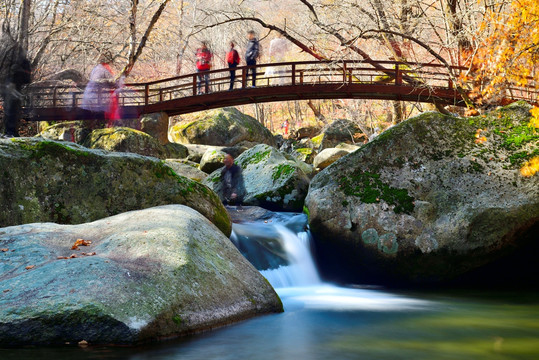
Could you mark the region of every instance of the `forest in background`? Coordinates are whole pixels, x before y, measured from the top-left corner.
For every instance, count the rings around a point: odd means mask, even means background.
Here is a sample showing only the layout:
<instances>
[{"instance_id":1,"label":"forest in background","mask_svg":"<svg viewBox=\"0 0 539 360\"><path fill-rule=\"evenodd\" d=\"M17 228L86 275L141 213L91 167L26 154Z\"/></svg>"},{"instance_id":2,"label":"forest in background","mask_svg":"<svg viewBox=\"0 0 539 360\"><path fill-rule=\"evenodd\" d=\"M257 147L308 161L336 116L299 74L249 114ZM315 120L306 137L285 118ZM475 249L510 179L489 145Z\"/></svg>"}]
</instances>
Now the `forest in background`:
<instances>
[{"instance_id":1,"label":"forest in background","mask_svg":"<svg viewBox=\"0 0 539 360\"><path fill-rule=\"evenodd\" d=\"M259 35L262 48L260 63L271 61L267 52L269 41L279 34L290 41L290 45L286 60L355 60L368 63L374 60L396 60L466 66L470 69L459 78L461 87L472 91L470 106L484 106L497 101L497 94L509 82L537 86L539 74L537 63L539 51L539 6L536 0L370 0L366 1L352 0L281 0L277 1L239 0L199 1L169 0L1 0L0 15L3 36L8 35L18 41L27 52L32 64L34 82L55 78L60 74L73 74L72 70L86 77L102 52L108 50L114 54L116 71L128 75L128 81L135 82L190 73L195 70L194 54L201 41L208 41L214 56L214 68L223 68L230 39L236 41L241 55L246 43L246 30L254 29ZM386 101L342 100L335 101L294 102L244 106L242 110L253 115L275 132L279 132L279 123L288 118L292 127L344 117L357 122L367 135L404 119L415 112L427 109L429 105Z\"/></svg>"}]
</instances>

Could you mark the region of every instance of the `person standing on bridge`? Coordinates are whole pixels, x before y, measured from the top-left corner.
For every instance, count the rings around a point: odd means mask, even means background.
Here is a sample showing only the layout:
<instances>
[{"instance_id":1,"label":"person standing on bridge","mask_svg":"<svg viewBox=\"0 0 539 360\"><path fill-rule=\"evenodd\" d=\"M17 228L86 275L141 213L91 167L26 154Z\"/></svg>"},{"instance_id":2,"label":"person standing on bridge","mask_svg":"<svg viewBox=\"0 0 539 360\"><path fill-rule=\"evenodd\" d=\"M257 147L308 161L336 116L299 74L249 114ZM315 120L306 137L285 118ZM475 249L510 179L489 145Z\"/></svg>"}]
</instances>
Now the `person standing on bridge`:
<instances>
[{"instance_id":1,"label":"person standing on bridge","mask_svg":"<svg viewBox=\"0 0 539 360\"><path fill-rule=\"evenodd\" d=\"M198 94L202 94L201 93L202 80L205 84L205 93L208 94L209 92L209 74L207 73L211 68L212 54L207 45L207 41L202 41L201 46L196 53L196 64L198 75L198 85L197 83Z\"/></svg>"},{"instance_id":2,"label":"person standing on bridge","mask_svg":"<svg viewBox=\"0 0 539 360\"><path fill-rule=\"evenodd\" d=\"M258 59L260 55L260 49L259 42L256 38L255 31L251 30L247 32L248 41L249 39L246 49L245 58L247 66L252 66L256 65ZM256 87L256 74L257 70L255 66L253 68L247 70L247 72L252 71L252 87Z\"/></svg>"},{"instance_id":3,"label":"person standing on bridge","mask_svg":"<svg viewBox=\"0 0 539 360\"><path fill-rule=\"evenodd\" d=\"M230 82L229 91L233 90L234 86L234 83L236 75L236 69L238 65L240 62L240 57L237 50L235 50L235 44L232 40L230 43L230 49L228 53L226 58L228 66L230 70Z\"/></svg>"}]
</instances>

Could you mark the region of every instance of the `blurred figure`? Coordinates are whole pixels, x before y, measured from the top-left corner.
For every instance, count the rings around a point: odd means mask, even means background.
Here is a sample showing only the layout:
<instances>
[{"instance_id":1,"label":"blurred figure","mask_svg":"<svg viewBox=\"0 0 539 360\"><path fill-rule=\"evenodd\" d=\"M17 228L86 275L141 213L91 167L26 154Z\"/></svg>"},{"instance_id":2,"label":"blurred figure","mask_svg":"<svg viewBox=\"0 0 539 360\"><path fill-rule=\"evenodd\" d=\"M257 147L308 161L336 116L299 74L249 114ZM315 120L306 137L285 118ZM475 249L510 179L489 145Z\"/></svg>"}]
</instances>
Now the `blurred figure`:
<instances>
[{"instance_id":1,"label":"blurred figure","mask_svg":"<svg viewBox=\"0 0 539 360\"><path fill-rule=\"evenodd\" d=\"M209 92L209 75L207 71L211 70L211 66L212 54L210 50L208 49L207 42L203 41L200 48L196 51L196 62L197 72L199 73L198 78L198 85L197 83L198 94L202 94L201 93L202 80L205 84L205 93L208 94Z\"/></svg>"},{"instance_id":2,"label":"blurred figure","mask_svg":"<svg viewBox=\"0 0 539 360\"><path fill-rule=\"evenodd\" d=\"M224 166L221 172L221 178L223 193L223 203L230 205L241 205L245 191L244 182L241 167L234 163L234 159L232 155L226 153L224 160Z\"/></svg>"},{"instance_id":3,"label":"blurred figure","mask_svg":"<svg viewBox=\"0 0 539 360\"><path fill-rule=\"evenodd\" d=\"M107 50L100 55L98 63L91 72L89 78L89 82L85 89L82 100L81 108L90 111L96 115L96 119L102 116L109 121L118 115L117 101L112 101L117 87L114 81L113 71L111 67L113 60L112 54Z\"/></svg>"},{"instance_id":4,"label":"blurred figure","mask_svg":"<svg viewBox=\"0 0 539 360\"><path fill-rule=\"evenodd\" d=\"M288 41L282 37L282 33L278 33L277 37L273 39L270 43L269 50L270 62L284 62L286 54L288 50ZM285 82L285 76L286 72L283 67L273 68L275 67L269 67L266 69L265 76L270 77L276 76L278 78L274 81L270 82L275 83L278 85L283 85Z\"/></svg>"},{"instance_id":5,"label":"blurred figure","mask_svg":"<svg viewBox=\"0 0 539 360\"><path fill-rule=\"evenodd\" d=\"M259 41L256 39L256 35L254 31L250 30L247 34L248 39L248 43L246 48L245 59L248 66L256 65L257 61L259 57L260 53ZM256 68L246 70L248 71L252 71L252 87L256 87Z\"/></svg>"},{"instance_id":6,"label":"blurred figure","mask_svg":"<svg viewBox=\"0 0 539 360\"><path fill-rule=\"evenodd\" d=\"M22 101L23 99L22 88L31 82L31 64L25 55L22 53L16 56L10 65L6 80L4 91L4 104L5 134L9 137L19 137L18 124L21 113Z\"/></svg>"},{"instance_id":7,"label":"blurred figure","mask_svg":"<svg viewBox=\"0 0 539 360\"><path fill-rule=\"evenodd\" d=\"M234 83L236 75L236 69L241 60L238 51L233 47L235 47L235 43L231 41L230 44L230 49L228 53L226 58L228 66L230 70L230 82L229 91L234 89Z\"/></svg>"}]
</instances>

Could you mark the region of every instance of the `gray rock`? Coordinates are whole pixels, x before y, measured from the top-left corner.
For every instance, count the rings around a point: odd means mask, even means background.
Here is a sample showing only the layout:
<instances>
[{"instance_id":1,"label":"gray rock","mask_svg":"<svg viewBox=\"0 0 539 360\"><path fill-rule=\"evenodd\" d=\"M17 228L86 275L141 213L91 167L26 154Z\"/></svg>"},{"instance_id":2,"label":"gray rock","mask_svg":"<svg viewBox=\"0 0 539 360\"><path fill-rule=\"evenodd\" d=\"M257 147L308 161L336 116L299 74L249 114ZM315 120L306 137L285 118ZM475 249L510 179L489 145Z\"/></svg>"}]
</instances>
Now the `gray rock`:
<instances>
[{"instance_id":1,"label":"gray rock","mask_svg":"<svg viewBox=\"0 0 539 360\"><path fill-rule=\"evenodd\" d=\"M186 160L170 159L165 160L165 164L173 169L176 174L177 174L198 182L202 182L208 175L199 169L198 164Z\"/></svg>"},{"instance_id":2,"label":"gray rock","mask_svg":"<svg viewBox=\"0 0 539 360\"><path fill-rule=\"evenodd\" d=\"M238 144L263 143L274 146L275 142L272 133L262 125L255 119L247 115L243 114L234 108L224 108L199 113L193 117L191 122L178 124L172 127L169 132L171 139L175 142L185 144L199 144L219 146L233 146Z\"/></svg>"},{"instance_id":3,"label":"gray rock","mask_svg":"<svg viewBox=\"0 0 539 360\"><path fill-rule=\"evenodd\" d=\"M79 144L83 143L86 138L92 131L87 125L84 121L70 121L68 122L61 122L51 125L46 124L48 123L42 122L44 125L38 136L48 140L58 140L74 142Z\"/></svg>"},{"instance_id":4,"label":"gray rock","mask_svg":"<svg viewBox=\"0 0 539 360\"><path fill-rule=\"evenodd\" d=\"M155 113L151 114L146 114L141 117L140 122L140 130L150 135L158 140L161 145L165 145L169 143L168 136L168 132L169 118L168 114L164 113Z\"/></svg>"},{"instance_id":5,"label":"gray rock","mask_svg":"<svg viewBox=\"0 0 539 360\"><path fill-rule=\"evenodd\" d=\"M223 163L226 153L222 151L215 148L211 148L206 151L202 157L200 164L200 170L208 174L209 174L223 166Z\"/></svg>"},{"instance_id":6,"label":"gray rock","mask_svg":"<svg viewBox=\"0 0 539 360\"><path fill-rule=\"evenodd\" d=\"M525 159L537 154L539 137L527 124L529 120L529 106L519 104L498 110L484 117L470 118L456 118L434 113L426 113L398 124L358 150L342 158L315 176L311 183L306 202L310 215L311 228L323 245L339 254L339 262L363 282L420 283L447 280L494 261L519 246L523 246L528 233L539 219L539 176L523 177L518 170ZM485 142L475 142L478 129Z\"/></svg>"},{"instance_id":7,"label":"gray rock","mask_svg":"<svg viewBox=\"0 0 539 360\"><path fill-rule=\"evenodd\" d=\"M34 138L19 138L10 140L0 140L0 168L3 172L0 181L0 227L35 222L53 222L71 224L92 221L123 212L167 204L184 204L197 210L215 224L226 234L230 234L231 226L227 213L217 195L204 185L178 175L162 162L154 158L128 153L109 153L99 150L91 150L75 144L50 141Z\"/></svg>"},{"instance_id":8,"label":"gray rock","mask_svg":"<svg viewBox=\"0 0 539 360\"><path fill-rule=\"evenodd\" d=\"M43 345L61 345L85 340L90 344L132 344L175 337L224 325L258 315L282 311L282 304L271 286L218 229L195 210L181 205L169 205L121 214L94 222L80 225L32 224L0 229L0 245L10 250L1 253L0 278L0 346ZM72 246L77 239L90 240L91 244L72 251Z\"/></svg>"},{"instance_id":9,"label":"gray rock","mask_svg":"<svg viewBox=\"0 0 539 360\"><path fill-rule=\"evenodd\" d=\"M332 148L328 148L321 151L314 159L313 164L314 168L320 169L324 169L345 155L349 154L349 151L342 149Z\"/></svg>"},{"instance_id":10,"label":"gray rock","mask_svg":"<svg viewBox=\"0 0 539 360\"><path fill-rule=\"evenodd\" d=\"M287 160L284 155L271 146L260 144L246 151L236 159L236 163L242 168L246 193L243 204L260 206L272 209L301 210L309 184L308 178L296 161ZM221 173L218 169L202 182L222 196L221 179Z\"/></svg>"},{"instance_id":11,"label":"gray rock","mask_svg":"<svg viewBox=\"0 0 539 360\"><path fill-rule=\"evenodd\" d=\"M126 127L113 127L111 128L106 128L93 130L85 139L82 145L91 149L101 149L109 151L122 152L128 152L165 159L170 156L167 149L162 145L152 136L144 132Z\"/></svg>"},{"instance_id":12,"label":"gray rock","mask_svg":"<svg viewBox=\"0 0 539 360\"><path fill-rule=\"evenodd\" d=\"M340 119L334 121L322 130L321 134L311 139L314 146L318 147L319 151L328 148L333 148L340 143L346 143L353 144L362 140L362 139L366 139L358 125L352 121L344 119Z\"/></svg>"}]
</instances>

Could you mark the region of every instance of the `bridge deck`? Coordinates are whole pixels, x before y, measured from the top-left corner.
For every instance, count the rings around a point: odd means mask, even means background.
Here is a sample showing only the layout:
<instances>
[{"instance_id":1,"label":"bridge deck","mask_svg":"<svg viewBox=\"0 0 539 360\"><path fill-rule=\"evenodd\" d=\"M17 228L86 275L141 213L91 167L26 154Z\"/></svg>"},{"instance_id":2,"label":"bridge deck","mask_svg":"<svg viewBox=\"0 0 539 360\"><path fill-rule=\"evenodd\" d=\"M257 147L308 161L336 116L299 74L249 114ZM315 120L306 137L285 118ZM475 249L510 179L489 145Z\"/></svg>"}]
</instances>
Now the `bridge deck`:
<instances>
[{"instance_id":1,"label":"bridge deck","mask_svg":"<svg viewBox=\"0 0 539 360\"><path fill-rule=\"evenodd\" d=\"M208 71L210 92L206 94L198 94L198 74L191 74L148 82L127 84L117 91L118 101L122 108L125 117L135 117L144 113L165 112L171 115L176 115L228 106L279 101L318 99L374 99L437 103L445 105L450 104L460 106L464 105L463 100L455 89L448 70L443 65L381 61L371 64L349 61L332 62L328 61L311 61L265 64L248 67L244 66L237 68L236 90L229 91L229 69ZM57 86L55 87L31 87L26 95L25 106L26 118L39 121L54 120L71 120L95 117L92 113L81 109L83 90L74 86ZM517 99L537 99L537 90L526 88L511 88L511 97ZM257 74L257 88L249 87L251 80L247 74L254 69ZM453 76L457 78L464 67L452 67ZM103 93L98 96L109 96Z\"/></svg>"}]
</instances>

